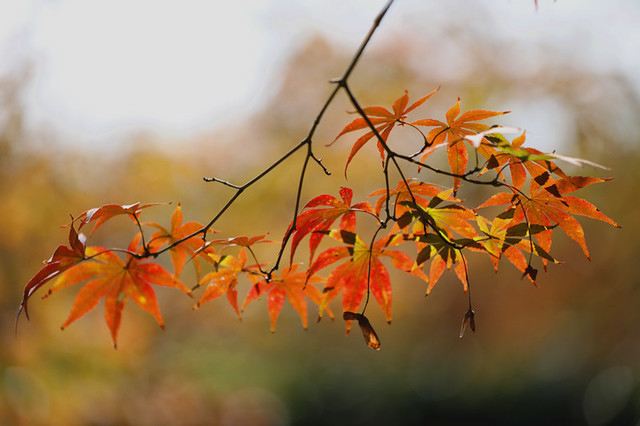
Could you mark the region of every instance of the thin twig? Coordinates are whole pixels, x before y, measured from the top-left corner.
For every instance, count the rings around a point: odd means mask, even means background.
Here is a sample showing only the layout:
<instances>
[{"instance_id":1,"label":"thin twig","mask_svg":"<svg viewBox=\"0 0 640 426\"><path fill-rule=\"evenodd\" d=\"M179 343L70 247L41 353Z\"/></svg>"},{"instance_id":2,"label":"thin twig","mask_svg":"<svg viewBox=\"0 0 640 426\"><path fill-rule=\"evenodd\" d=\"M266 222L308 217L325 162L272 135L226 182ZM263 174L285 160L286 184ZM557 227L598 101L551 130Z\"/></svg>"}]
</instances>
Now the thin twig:
<instances>
[{"instance_id":1,"label":"thin twig","mask_svg":"<svg viewBox=\"0 0 640 426\"><path fill-rule=\"evenodd\" d=\"M335 98L340 89L346 86L347 81L361 57L376 30L392 4L395 0L389 0L376 17L373 24L346 68L341 78L334 82L338 83L330 94L317 114L306 138L300 142L287 153L248 182L242 185L235 185L215 177L203 179L207 181L220 183L236 190L236 192L211 220L202 228L170 244L155 252L149 253L147 255L155 257L186 241L191 238L200 235L206 240L206 234L209 230L237 199L244 191L264 177L301 148L307 145L307 153L303 165L299 181L292 225L285 236L274 267L268 272L269 277L278 267L288 240L295 230L297 215L298 217L304 179L310 157L320 166L325 174L329 175L330 173L318 158L312 152L312 138L326 111Z\"/></svg>"}]
</instances>

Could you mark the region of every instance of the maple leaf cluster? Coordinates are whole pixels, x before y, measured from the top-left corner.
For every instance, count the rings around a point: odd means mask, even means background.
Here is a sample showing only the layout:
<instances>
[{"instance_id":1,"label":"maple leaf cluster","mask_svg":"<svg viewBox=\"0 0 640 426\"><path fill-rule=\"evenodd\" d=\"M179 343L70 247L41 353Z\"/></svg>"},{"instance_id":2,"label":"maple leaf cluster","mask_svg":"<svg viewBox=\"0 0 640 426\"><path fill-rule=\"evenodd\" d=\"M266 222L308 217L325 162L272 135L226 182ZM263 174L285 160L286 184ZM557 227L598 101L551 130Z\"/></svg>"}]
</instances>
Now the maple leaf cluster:
<instances>
[{"instance_id":1,"label":"maple leaf cluster","mask_svg":"<svg viewBox=\"0 0 640 426\"><path fill-rule=\"evenodd\" d=\"M316 307L318 317L334 317L330 304L339 297L348 334L353 321L357 322L369 347L379 350L381 342L365 314L371 294L389 323L392 318L392 289L390 267L423 280L428 295L446 271L452 269L466 293L470 286L467 255L487 256L496 272L503 257L535 285L539 268L559 261L551 254L552 236L559 228L579 245L588 259L589 255L583 229L575 216L583 216L619 226L589 202L569 194L606 178L569 176L556 164L558 160L580 165L593 163L525 147L526 132L484 123L507 112L476 110L462 112L460 99L446 112L444 120L407 117L436 93L437 89L411 104L406 90L393 104L390 110L380 106L357 108L360 116L345 126L330 145L351 132L365 131L353 144L345 165L345 175L356 154L370 141L376 140L386 186L370 194L367 200L353 203L353 189L341 187L337 197L327 194L314 196L295 216L285 232L275 266L259 262L253 249L256 244L274 242L265 235L210 240L211 225L183 221L182 205L178 204L170 218L170 227L140 221L140 215L152 204L107 205L84 212L69 224L68 245L60 245L45 265L26 285L20 309L28 315L27 303L35 292L51 281L47 296L66 287L82 284L62 329L95 308L104 298L105 319L115 347L125 304L130 299L164 326L153 286L171 287L189 295L203 289L193 309L224 295L238 316L255 300L266 299L272 333L286 300L297 312L305 329L308 325L309 301ZM87 246L82 230L92 223L90 235L114 216L130 216L137 230L126 249ZM401 143L403 152L408 150L403 140L391 140L392 130L401 125L417 131L423 141L413 156L400 154L393 147ZM462 186L468 184L494 186L498 191L477 206L468 206L459 195ZM420 176L432 172L451 177L451 187L444 187L420 180ZM294 262L297 249L308 236L309 252L308 266ZM187 262L193 265L197 282L189 288L180 279ZM450 170L437 170L429 162L439 150L445 153ZM461 337L467 327L476 330L471 300L463 319ZM169 251L173 272L156 263L156 258ZM374 232L366 236L361 233L361 217L376 225ZM289 263L278 272L281 255L290 239ZM393 188L388 183L389 170L395 168L401 178ZM502 209L496 216L482 216L488 206ZM239 292L244 286L244 301L238 302ZM510 142L505 135L516 132L517 136ZM155 230L147 237L143 228ZM408 177L408 170L415 170L415 177ZM217 180L241 191L245 189ZM321 243L328 247L318 253Z\"/></svg>"}]
</instances>

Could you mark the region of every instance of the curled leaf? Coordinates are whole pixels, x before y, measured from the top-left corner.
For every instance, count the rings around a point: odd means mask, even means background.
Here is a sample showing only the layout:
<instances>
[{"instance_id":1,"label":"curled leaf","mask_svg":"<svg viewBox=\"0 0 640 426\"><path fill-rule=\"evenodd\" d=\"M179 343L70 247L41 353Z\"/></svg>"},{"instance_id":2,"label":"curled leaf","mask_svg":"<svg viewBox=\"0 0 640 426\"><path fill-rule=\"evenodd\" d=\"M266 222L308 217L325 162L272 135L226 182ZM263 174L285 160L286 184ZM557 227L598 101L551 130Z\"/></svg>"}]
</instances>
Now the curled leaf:
<instances>
[{"instance_id":1,"label":"curled leaf","mask_svg":"<svg viewBox=\"0 0 640 426\"><path fill-rule=\"evenodd\" d=\"M537 276L538 271L529 264L526 268L523 273L523 277L527 276L532 281L535 283L535 280Z\"/></svg>"},{"instance_id":2,"label":"curled leaf","mask_svg":"<svg viewBox=\"0 0 640 426\"><path fill-rule=\"evenodd\" d=\"M459 337L462 338L466 330L467 326L468 325L470 329L474 332L475 332L475 318L474 320L475 313L470 307L466 312L463 319L462 323Z\"/></svg>"},{"instance_id":3,"label":"curled leaf","mask_svg":"<svg viewBox=\"0 0 640 426\"><path fill-rule=\"evenodd\" d=\"M138 202L130 205L125 205L107 204L100 207L91 209L84 212L72 222L79 221L80 224L78 228L80 230L85 225L91 222L96 222L91 232L92 235L103 223L115 216L123 215L127 215L135 220L143 209L161 204L160 203L142 204Z\"/></svg>"},{"instance_id":4,"label":"curled leaf","mask_svg":"<svg viewBox=\"0 0 640 426\"><path fill-rule=\"evenodd\" d=\"M512 127L495 126L483 131L476 134L467 135L463 137L470 142L476 149L480 148L483 138L488 135L497 133L502 134L508 134L521 133L522 131L521 129Z\"/></svg>"},{"instance_id":5,"label":"curled leaf","mask_svg":"<svg viewBox=\"0 0 640 426\"><path fill-rule=\"evenodd\" d=\"M566 156L555 153L545 154L552 159L556 159L564 161L576 166L582 167L586 165L598 168L605 170L611 170L607 167L584 159L579 158Z\"/></svg>"},{"instance_id":6,"label":"curled leaf","mask_svg":"<svg viewBox=\"0 0 640 426\"><path fill-rule=\"evenodd\" d=\"M265 239L269 235L268 233L257 236L251 237L243 236L225 239L213 240L209 243L212 245L219 245L227 247L232 246L237 246L251 248L254 244L261 243L273 243L278 241Z\"/></svg>"},{"instance_id":7,"label":"curled leaf","mask_svg":"<svg viewBox=\"0 0 640 426\"><path fill-rule=\"evenodd\" d=\"M25 314L29 319L27 304L30 297L40 288L45 284L62 273L85 260L85 245L80 236L75 229L72 221L69 232L69 246L62 245L58 246L49 260L45 261L45 265L25 286L22 302L20 304L16 318L16 324L23 309Z\"/></svg>"},{"instance_id":8,"label":"curled leaf","mask_svg":"<svg viewBox=\"0 0 640 426\"><path fill-rule=\"evenodd\" d=\"M366 316L353 312L345 311L342 318L346 321L357 320L363 334L364 338L367 343L369 347L375 350L380 350L381 346L380 341L378 337Z\"/></svg>"}]
</instances>

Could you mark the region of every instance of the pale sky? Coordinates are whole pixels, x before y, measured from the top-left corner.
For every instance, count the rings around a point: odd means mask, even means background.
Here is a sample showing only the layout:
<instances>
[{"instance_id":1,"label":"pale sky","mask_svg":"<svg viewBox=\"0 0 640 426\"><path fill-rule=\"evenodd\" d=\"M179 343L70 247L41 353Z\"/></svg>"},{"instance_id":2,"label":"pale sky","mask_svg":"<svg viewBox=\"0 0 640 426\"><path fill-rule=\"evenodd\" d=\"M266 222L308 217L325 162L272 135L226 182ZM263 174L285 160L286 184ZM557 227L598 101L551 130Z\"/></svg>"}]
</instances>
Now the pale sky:
<instances>
[{"instance_id":1,"label":"pale sky","mask_svg":"<svg viewBox=\"0 0 640 426\"><path fill-rule=\"evenodd\" d=\"M156 0L0 0L0 76L26 60L33 64L33 77L25 100L30 126L52 129L64 138L100 144L134 131L151 130L171 136L189 136L223 125L236 116L259 108L273 90L279 69L290 53L317 31L353 52L385 0L245 0L223 1L201 0L168 1ZM567 45L567 52L602 69L615 69L638 78L640 35L640 12L635 0L561 0L539 0L540 9L537 13L531 0L459 0L453 1L397 0L376 37L382 39L411 25L419 37L421 30L427 30L430 20L451 18L454 11L462 5L487 9L492 22L487 25L488 37L505 37L517 43L533 43L540 40Z\"/></svg>"}]
</instances>

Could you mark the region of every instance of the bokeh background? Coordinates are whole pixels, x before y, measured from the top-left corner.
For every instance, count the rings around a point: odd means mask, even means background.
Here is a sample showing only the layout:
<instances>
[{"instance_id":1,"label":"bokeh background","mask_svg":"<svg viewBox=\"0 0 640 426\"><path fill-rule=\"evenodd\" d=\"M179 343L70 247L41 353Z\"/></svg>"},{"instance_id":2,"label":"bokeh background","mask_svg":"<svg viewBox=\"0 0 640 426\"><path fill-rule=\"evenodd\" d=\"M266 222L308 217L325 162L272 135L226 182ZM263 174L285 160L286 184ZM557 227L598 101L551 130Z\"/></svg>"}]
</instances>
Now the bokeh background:
<instances>
[{"instance_id":1,"label":"bokeh background","mask_svg":"<svg viewBox=\"0 0 640 426\"><path fill-rule=\"evenodd\" d=\"M640 297L638 201L640 129L640 5L633 1L540 1L537 11L533 2L397 0L351 79L353 87L364 104L388 105L408 88L414 98L442 88L419 112L440 119L460 95L465 109L513 110L499 122L527 129L529 146L584 158L609 166L611 171L566 167L566 172L616 178L580 192L623 227L619 229L586 218L582 222L593 261L587 261L574 241L560 237L554 240L553 253L565 262L540 275L536 289L505 262L497 276L486 259L469 259L478 332L457 338L467 300L453 274L445 274L428 299L422 282L400 275L394 275L394 322L388 327L376 305L367 310L384 346L378 353L366 348L357 332L345 338L343 321L314 323L313 307L309 330L303 330L293 309L285 305L276 333L270 334L265 301L249 306L240 322L224 299L210 302L195 312L189 299L169 289L157 290L167 328L163 333L151 318L132 304L125 312L117 351L111 345L101 307L60 332L76 291L72 287L44 301L35 296L30 304L31 320L20 319L17 336L14 321L23 286L64 239L69 216L106 203L182 202L186 220L208 221L232 194L228 188L202 182L202 176L216 176L239 184L251 178L304 137L331 88L328 79L339 76L383 2L334 0L323 2L266 1L156 3L143 1L103 3L59 0L0 3L0 201L0 423L10 425L219 425L410 424L457 425L640 424ZM279 239L291 217L301 157L295 156L244 195L215 227L225 236L263 234ZM325 148L350 118L343 97L331 107L316 136L315 150L333 173L330 178L312 166L303 199L350 185L360 200L384 184L374 146L360 153L346 181L342 173L350 139ZM98 244L124 245L134 230L129 222L114 220L109 230L95 236ZM168 223L172 205L150 209L145 219ZM472 205L488 195L466 186L461 194ZM416 144L412 134L397 132L396 144Z\"/></svg>"}]
</instances>

